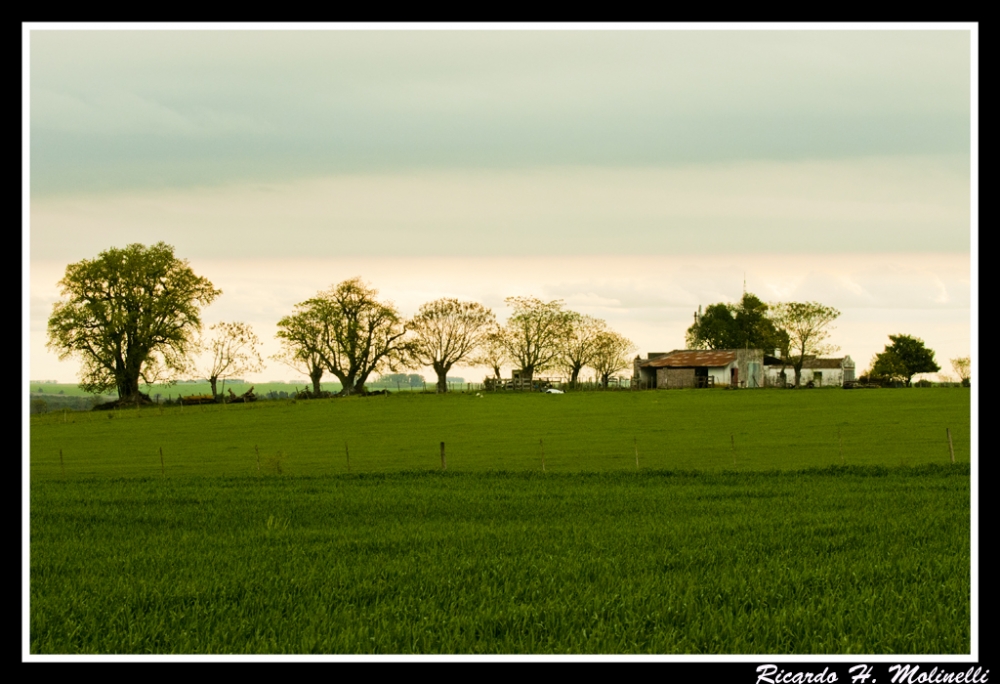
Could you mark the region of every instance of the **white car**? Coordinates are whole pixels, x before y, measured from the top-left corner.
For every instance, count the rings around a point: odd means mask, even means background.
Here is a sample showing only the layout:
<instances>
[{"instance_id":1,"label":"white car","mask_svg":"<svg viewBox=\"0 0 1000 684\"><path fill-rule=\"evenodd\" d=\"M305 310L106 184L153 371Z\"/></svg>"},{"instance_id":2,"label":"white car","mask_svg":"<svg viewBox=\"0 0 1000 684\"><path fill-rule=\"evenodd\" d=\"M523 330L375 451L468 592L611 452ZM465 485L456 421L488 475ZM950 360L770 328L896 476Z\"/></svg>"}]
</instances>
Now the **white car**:
<instances>
[{"instance_id":1,"label":"white car","mask_svg":"<svg viewBox=\"0 0 1000 684\"><path fill-rule=\"evenodd\" d=\"M560 390L552 388L544 390L544 393L557 394L563 394L565 393L561 390Z\"/></svg>"}]
</instances>

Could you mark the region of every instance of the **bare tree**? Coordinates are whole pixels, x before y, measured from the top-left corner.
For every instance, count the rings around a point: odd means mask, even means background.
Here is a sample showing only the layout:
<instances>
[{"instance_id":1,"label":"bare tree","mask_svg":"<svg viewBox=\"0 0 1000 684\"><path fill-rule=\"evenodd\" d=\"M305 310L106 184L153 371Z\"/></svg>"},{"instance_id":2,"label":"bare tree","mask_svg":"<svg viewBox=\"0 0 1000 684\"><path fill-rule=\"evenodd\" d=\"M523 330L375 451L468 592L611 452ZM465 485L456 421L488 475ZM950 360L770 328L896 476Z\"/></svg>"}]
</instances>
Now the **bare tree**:
<instances>
[{"instance_id":1,"label":"bare tree","mask_svg":"<svg viewBox=\"0 0 1000 684\"><path fill-rule=\"evenodd\" d=\"M807 355L819 355L832 352L840 347L824 342L829 336L830 324L841 314L837 309L814 302L787 302L773 305L775 315L773 319L778 329L787 333L790 358L794 371L796 388L800 385L802 367Z\"/></svg>"},{"instance_id":2,"label":"bare tree","mask_svg":"<svg viewBox=\"0 0 1000 684\"><path fill-rule=\"evenodd\" d=\"M960 357L950 360L953 369L960 379L963 386L967 386L970 384L971 374L971 361L970 357Z\"/></svg>"},{"instance_id":3,"label":"bare tree","mask_svg":"<svg viewBox=\"0 0 1000 684\"><path fill-rule=\"evenodd\" d=\"M336 376L341 383L341 394L365 393L364 385L370 373L386 368L393 370L406 350L404 323L393 305L376 300L378 291L369 287L359 278L352 278L296 306L294 314L279 320L277 336L306 353L317 353L324 369Z\"/></svg>"},{"instance_id":4,"label":"bare tree","mask_svg":"<svg viewBox=\"0 0 1000 684\"><path fill-rule=\"evenodd\" d=\"M230 378L249 372L259 372L263 367L263 360L257 350L261 343L249 325L241 322L221 322L209 327L212 334L206 346L207 351L211 354L209 364L204 370L204 376L209 380L213 396L218 399L217 383L221 379Z\"/></svg>"},{"instance_id":5,"label":"bare tree","mask_svg":"<svg viewBox=\"0 0 1000 684\"><path fill-rule=\"evenodd\" d=\"M583 367L592 365L597 349L597 343L601 334L606 331L607 327L605 321L588 315L583 315L573 312L567 312L569 316L569 324L562 342L560 357L560 363L570 372L570 385L575 386Z\"/></svg>"},{"instance_id":6,"label":"bare tree","mask_svg":"<svg viewBox=\"0 0 1000 684\"><path fill-rule=\"evenodd\" d=\"M525 379L531 380L536 372L541 371L554 365L558 359L573 315L562 308L562 300L545 302L533 297L508 297L504 301L515 310L505 325L504 343L511 359L519 365Z\"/></svg>"},{"instance_id":7,"label":"bare tree","mask_svg":"<svg viewBox=\"0 0 1000 684\"><path fill-rule=\"evenodd\" d=\"M594 355L590 364L598 373L603 386L607 388L610 376L617 371L626 369L632 365L631 355L638 349L632 341L613 331L603 331L596 337Z\"/></svg>"},{"instance_id":8,"label":"bare tree","mask_svg":"<svg viewBox=\"0 0 1000 684\"><path fill-rule=\"evenodd\" d=\"M430 365L437 375L437 393L447 392L447 374L453 365L470 356L488 334L491 325L495 325L495 316L489 309L480 304L472 302L463 302L450 298L443 298L422 305L419 311L409 324L412 337L408 346L409 359L419 365Z\"/></svg>"},{"instance_id":9,"label":"bare tree","mask_svg":"<svg viewBox=\"0 0 1000 684\"><path fill-rule=\"evenodd\" d=\"M321 390L320 382L324 373L321 356L315 349L303 348L297 349L291 346L287 340L282 340L282 351L269 357L297 372L308 376L312 385L312 395L319 397Z\"/></svg>"},{"instance_id":10,"label":"bare tree","mask_svg":"<svg viewBox=\"0 0 1000 684\"><path fill-rule=\"evenodd\" d=\"M501 379L501 369L510 359L505 338L506 329L494 323L485 334L477 350L468 360L469 365L486 366L492 369L497 380Z\"/></svg>"}]
</instances>

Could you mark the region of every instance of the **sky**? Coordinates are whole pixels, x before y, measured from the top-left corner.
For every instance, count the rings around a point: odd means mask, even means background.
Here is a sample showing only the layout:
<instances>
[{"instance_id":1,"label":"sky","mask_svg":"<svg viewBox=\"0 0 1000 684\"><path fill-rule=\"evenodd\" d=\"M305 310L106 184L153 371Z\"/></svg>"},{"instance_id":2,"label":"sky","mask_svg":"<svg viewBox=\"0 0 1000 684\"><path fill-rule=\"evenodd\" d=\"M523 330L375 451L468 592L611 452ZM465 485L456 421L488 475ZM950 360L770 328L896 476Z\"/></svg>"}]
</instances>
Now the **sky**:
<instances>
[{"instance_id":1,"label":"sky","mask_svg":"<svg viewBox=\"0 0 1000 684\"><path fill-rule=\"evenodd\" d=\"M600 318L635 342L641 354L679 349L698 306L737 301L745 288L766 301L818 301L841 310L829 340L864 369L895 333L923 338L947 375L951 358L972 355L976 316L975 101L978 92L973 25L782 27L572 26L372 30L333 26L310 30L219 27L28 27L27 143L25 328L29 378L76 382L78 364L46 349L46 327L66 265L127 244L165 242L224 292L203 314L204 323L245 320L258 332L265 357L276 352L276 322L299 302L350 277L360 276L408 317L424 302L446 296L481 302L506 318L505 296L533 295ZM246 379L307 381L270 360L264 371ZM457 367L451 374L479 382L487 369Z\"/></svg>"}]
</instances>

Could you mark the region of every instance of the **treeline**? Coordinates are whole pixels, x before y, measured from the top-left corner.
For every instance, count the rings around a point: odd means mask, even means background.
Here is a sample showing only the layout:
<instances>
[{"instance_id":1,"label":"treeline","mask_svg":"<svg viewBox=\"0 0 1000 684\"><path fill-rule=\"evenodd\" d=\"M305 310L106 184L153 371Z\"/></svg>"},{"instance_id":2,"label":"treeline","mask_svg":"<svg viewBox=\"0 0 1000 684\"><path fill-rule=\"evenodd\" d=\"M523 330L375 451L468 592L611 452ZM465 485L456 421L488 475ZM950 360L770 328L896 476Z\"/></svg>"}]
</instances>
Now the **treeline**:
<instances>
[{"instance_id":1,"label":"treeline","mask_svg":"<svg viewBox=\"0 0 1000 684\"><path fill-rule=\"evenodd\" d=\"M566 309L563 301L519 296L504 299L513 312L504 324L483 304L444 297L424 304L408 319L361 279L352 277L297 304L277 324L281 351L272 357L310 378L313 394L320 397L322 377L332 374L341 384L340 394L364 394L369 381L380 373L432 367L438 392L448 392L448 372L457 364L489 367L498 380L504 366L513 366L527 382L538 372L554 370L566 375L572 387L586 367L593 370L605 387L613 374L630 367L635 345L600 319ZM218 381L263 370L259 340L247 323L226 321L212 326L206 339L201 336L201 311L222 293L205 278L195 274L186 261L176 258L173 247L161 242L149 247L139 244L101 252L96 259L70 263L60 284L62 296L48 320L48 346L63 358L74 356L81 361L80 388L93 395L115 390L121 403L150 403L138 387L185 378L206 378L216 398ZM826 341L839 310L816 302L785 302L769 304L746 292L737 304L715 303L697 315L685 338L689 348L723 349L748 348L774 350L793 367L797 386L805 359L837 349ZM940 370L922 340L903 334L890 336L892 344L874 358L866 377L902 380L908 386L915 374ZM970 365L968 357L951 361L962 381L968 383Z\"/></svg>"},{"instance_id":2,"label":"treeline","mask_svg":"<svg viewBox=\"0 0 1000 684\"><path fill-rule=\"evenodd\" d=\"M321 396L321 379L328 373L341 382L340 394L363 394L373 374L430 366L437 376L436 391L448 392L448 372L457 364L488 366L499 379L503 365L514 365L525 380L544 370L558 369L576 383L584 367L592 368L606 385L611 375L630 366L635 345L600 319L566 309L562 300L545 301L532 297L508 297L505 302L514 312L502 325L491 310L479 303L443 298L423 304L413 318L407 318L360 278L351 278L300 303L277 323L281 351L273 358L310 377L314 395ZM201 311L222 293L206 278L196 275L185 260L176 258L173 247L161 242L149 247L139 244L101 252L96 259L69 264L60 283L62 297L48 320L48 346L64 358L72 356L81 360L80 388L93 395L115 390L121 403L133 405L152 401L138 387L186 377L207 378L216 397L218 381L262 370L260 341L248 325L239 321L212 325L207 338L201 338Z\"/></svg>"}]
</instances>

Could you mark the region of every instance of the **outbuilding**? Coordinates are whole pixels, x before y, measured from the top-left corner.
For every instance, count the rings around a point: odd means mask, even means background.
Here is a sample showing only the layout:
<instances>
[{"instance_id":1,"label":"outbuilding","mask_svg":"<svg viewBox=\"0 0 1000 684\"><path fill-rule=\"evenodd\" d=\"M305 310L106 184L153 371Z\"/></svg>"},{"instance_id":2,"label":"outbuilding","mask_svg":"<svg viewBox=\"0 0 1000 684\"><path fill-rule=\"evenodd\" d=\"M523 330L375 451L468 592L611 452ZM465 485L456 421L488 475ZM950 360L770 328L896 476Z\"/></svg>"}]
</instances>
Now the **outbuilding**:
<instances>
[{"instance_id":1,"label":"outbuilding","mask_svg":"<svg viewBox=\"0 0 1000 684\"><path fill-rule=\"evenodd\" d=\"M800 381L800 385L804 386L811 382L817 387L824 386L842 386L847 382L851 382L855 380L856 365L849 355L837 358L819 358L814 355L806 355L803 360ZM794 384L794 371L791 360L766 357L765 362L767 384L779 387Z\"/></svg>"},{"instance_id":2,"label":"outbuilding","mask_svg":"<svg viewBox=\"0 0 1000 684\"><path fill-rule=\"evenodd\" d=\"M726 385L736 387L762 387L765 380L763 368L764 356L762 350L754 349L736 350L675 350L668 353L650 353L645 360L637 356L634 362L634 380L641 387L672 389L683 388L700 388Z\"/></svg>"}]
</instances>

